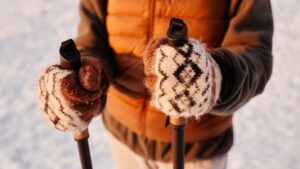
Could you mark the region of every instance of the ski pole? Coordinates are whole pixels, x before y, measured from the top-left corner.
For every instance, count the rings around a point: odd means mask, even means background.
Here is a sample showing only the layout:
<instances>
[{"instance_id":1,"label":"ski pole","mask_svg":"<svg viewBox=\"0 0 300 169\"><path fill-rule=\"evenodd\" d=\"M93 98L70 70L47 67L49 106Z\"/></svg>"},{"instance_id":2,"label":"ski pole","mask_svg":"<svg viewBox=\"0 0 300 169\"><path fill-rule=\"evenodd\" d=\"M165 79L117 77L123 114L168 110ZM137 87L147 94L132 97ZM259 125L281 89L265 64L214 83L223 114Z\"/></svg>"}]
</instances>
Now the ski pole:
<instances>
[{"instance_id":1,"label":"ski pole","mask_svg":"<svg viewBox=\"0 0 300 169\"><path fill-rule=\"evenodd\" d=\"M184 131L186 123L186 119L184 118L170 118L170 122L173 129L172 134L172 141L173 159L173 169L184 169L184 158L185 150L184 135Z\"/></svg>"},{"instance_id":2,"label":"ski pole","mask_svg":"<svg viewBox=\"0 0 300 169\"><path fill-rule=\"evenodd\" d=\"M66 69L78 70L80 67L80 54L76 47L76 46L72 38L61 43L60 52L60 64L61 68ZM86 130L79 132L77 132L73 133L73 137L77 143L77 145L80 157L82 169L92 169L92 165L89 147L88 141L89 133L87 128Z\"/></svg>"},{"instance_id":3,"label":"ski pole","mask_svg":"<svg viewBox=\"0 0 300 169\"><path fill-rule=\"evenodd\" d=\"M170 122L173 128L172 135L172 141L173 161L173 169L184 169L184 160L185 150L184 131L186 123L186 119L181 117L179 118L170 117ZM178 47L183 45L187 40L187 27L183 20L175 18L171 18L170 24L169 28L167 32L167 43L171 46Z\"/></svg>"}]
</instances>

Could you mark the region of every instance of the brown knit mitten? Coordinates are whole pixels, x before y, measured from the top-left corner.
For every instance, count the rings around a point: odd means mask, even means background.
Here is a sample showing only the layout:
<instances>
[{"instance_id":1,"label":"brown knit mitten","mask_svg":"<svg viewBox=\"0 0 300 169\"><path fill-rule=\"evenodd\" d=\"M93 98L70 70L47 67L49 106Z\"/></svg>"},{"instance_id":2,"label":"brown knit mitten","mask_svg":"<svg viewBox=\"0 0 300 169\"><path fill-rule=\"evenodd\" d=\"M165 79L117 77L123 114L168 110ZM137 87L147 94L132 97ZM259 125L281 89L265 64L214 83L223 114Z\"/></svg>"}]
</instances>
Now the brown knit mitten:
<instances>
[{"instance_id":1,"label":"brown knit mitten","mask_svg":"<svg viewBox=\"0 0 300 169\"><path fill-rule=\"evenodd\" d=\"M108 82L106 77L103 72L103 67L102 63L99 59L92 57L81 57L81 66L77 74L75 71L62 69L57 65L50 66L42 72L39 79L38 94L41 108L47 121L54 127L63 131L82 131L86 129L92 118L100 113L103 109L102 100L105 93L108 87Z\"/></svg>"},{"instance_id":2,"label":"brown knit mitten","mask_svg":"<svg viewBox=\"0 0 300 169\"><path fill-rule=\"evenodd\" d=\"M173 47L168 45L166 39L155 39L149 43L146 49L144 59L144 64L146 79L145 84L152 94L152 105L167 115L175 118L182 117L188 118L193 117L199 118L202 115L209 112L216 103L219 96L221 84L221 73L219 67L208 52L205 49L204 45L195 40L191 39L181 47Z\"/></svg>"}]
</instances>

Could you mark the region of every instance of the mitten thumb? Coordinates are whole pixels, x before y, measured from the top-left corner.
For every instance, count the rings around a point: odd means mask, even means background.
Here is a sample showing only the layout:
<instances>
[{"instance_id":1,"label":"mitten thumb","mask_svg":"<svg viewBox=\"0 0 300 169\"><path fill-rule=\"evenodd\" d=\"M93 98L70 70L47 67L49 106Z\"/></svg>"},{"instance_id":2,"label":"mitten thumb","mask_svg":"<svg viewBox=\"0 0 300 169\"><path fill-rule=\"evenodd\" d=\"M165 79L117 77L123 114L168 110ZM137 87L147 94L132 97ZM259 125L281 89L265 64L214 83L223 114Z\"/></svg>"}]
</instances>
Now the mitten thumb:
<instances>
[{"instance_id":1,"label":"mitten thumb","mask_svg":"<svg viewBox=\"0 0 300 169\"><path fill-rule=\"evenodd\" d=\"M93 57L82 57L81 60L81 66L78 73L81 86L85 89L89 91L94 91L99 90L101 83L101 82L103 78L102 74L103 66L101 61L100 60L100 59Z\"/></svg>"}]
</instances>

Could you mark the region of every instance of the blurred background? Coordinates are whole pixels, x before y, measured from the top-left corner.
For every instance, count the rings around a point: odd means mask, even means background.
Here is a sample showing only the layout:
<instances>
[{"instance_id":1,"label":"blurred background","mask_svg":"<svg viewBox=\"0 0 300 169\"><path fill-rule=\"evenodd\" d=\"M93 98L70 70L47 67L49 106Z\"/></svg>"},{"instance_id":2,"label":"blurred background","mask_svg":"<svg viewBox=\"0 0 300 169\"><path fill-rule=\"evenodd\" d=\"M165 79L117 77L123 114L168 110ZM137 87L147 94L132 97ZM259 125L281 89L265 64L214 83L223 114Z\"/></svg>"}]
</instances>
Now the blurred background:
<instances>
[{"instance_id":1,"label":"blurred background","mask_svg":"<svg viewBox=\"0 0 300 169\"><path fill-rule=\"evenodd\" d=\"M0 169L80 169L80 164L75 142L70 134L59 132L49 127L42 115L37 104L36 89L37 81L40 70L45 66L58 62L58 50L61 41L75 37L77 25L79 20L78 11L78 0L0 0ZM235 144L229 155L228 169L300 169L300 130L299 126L300 122L300 60L300 19L299 0L272 0L275 25L274 48L274 68L272 77L263 94L257 97L236 113L234 121L235 129ZM94 168L112 169L113 165L107 145L105 131L101 121L97 117L90 126L90 145L92 153Z\"/></svg>"}]
</instances>

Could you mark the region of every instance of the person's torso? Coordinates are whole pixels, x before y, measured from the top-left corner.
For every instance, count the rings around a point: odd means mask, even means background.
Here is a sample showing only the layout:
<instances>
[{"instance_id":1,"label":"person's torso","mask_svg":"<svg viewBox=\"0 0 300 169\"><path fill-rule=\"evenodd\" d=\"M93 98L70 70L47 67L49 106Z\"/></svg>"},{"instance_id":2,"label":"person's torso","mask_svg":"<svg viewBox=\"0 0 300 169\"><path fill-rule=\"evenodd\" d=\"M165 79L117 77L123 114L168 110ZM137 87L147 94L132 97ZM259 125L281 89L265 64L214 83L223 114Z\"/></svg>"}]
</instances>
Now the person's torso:
<instances>
[{"instance_id":1,"label":"person's torso","mask_svg":"<svg viewBox=\"0 0 300 169\"><path fill-rule=\"evenodd\" d=\"M159 111L150 106L148 92L143 83L144 78L144 74L142 58L144 50L148 42L153 38L164 37L168 28L170 19L174 17L183 19L187 25L189 37L196 39L206 44L206 48L212 48L219 47L221 43L229 23L228 15L230 3L230 0L192 0L188 1L178 0L108 0L107 7L106 25L109 43L117 57L119 72L115 80L115 84L109 90L107 106L107 110L113 117L131 130L137 133L156 140L167 141L171 140L171 132L170 128L163 128L164 124L165 116ZM231 126L231 116L225 117L219 117L211 115L207 115L200 123L195 123L187 127L186 141L194 141L213 137L223 132Z\"/></svg>"}]
</instances>

